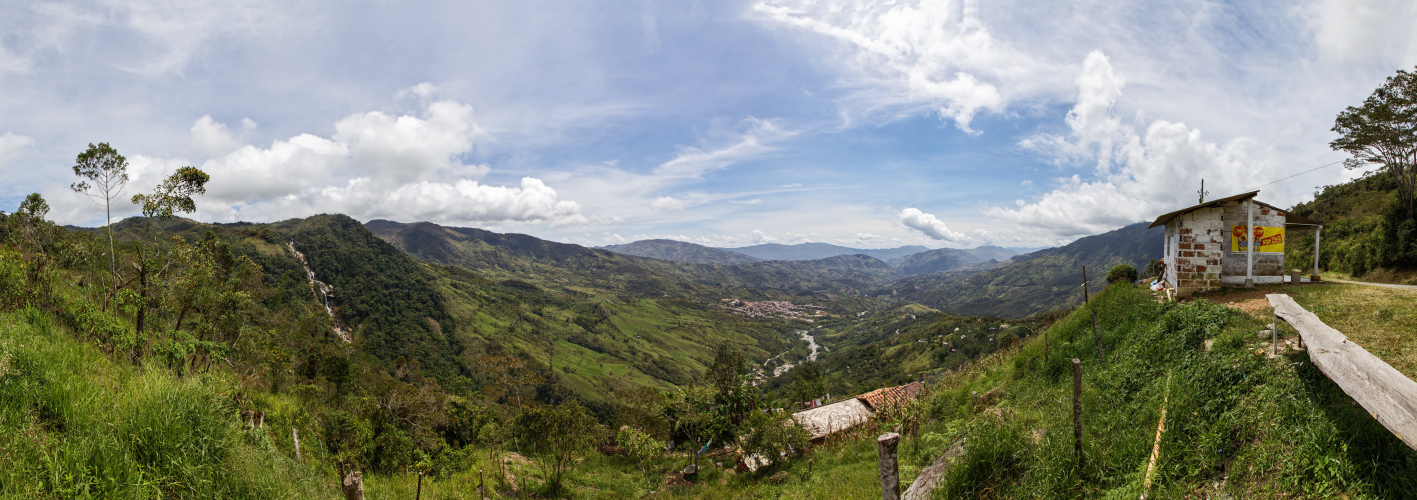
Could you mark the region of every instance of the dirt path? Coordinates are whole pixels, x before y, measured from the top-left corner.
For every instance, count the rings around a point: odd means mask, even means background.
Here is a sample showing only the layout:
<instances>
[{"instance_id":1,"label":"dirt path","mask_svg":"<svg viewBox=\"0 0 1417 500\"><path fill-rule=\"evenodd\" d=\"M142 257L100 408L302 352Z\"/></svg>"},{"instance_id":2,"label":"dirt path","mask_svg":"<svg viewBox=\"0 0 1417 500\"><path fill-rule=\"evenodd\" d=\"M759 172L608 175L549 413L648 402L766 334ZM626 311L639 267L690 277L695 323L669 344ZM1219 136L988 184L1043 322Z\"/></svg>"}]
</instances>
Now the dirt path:
<instances>
[{"instance_id":1,"label":"dirt path","mask_svg":"<svg viewBox=\"0 0 1417 500\"><path fill-rule=\"evenodd\" d=\"M1399 284L1377 283L1370 282L1352 281L1334 278L1324 278L1325 280L1339 283L1364 285L1389 288L1405 290L1417 290L1417 285L1403 285Z\"/></svg>"}]
</instances>

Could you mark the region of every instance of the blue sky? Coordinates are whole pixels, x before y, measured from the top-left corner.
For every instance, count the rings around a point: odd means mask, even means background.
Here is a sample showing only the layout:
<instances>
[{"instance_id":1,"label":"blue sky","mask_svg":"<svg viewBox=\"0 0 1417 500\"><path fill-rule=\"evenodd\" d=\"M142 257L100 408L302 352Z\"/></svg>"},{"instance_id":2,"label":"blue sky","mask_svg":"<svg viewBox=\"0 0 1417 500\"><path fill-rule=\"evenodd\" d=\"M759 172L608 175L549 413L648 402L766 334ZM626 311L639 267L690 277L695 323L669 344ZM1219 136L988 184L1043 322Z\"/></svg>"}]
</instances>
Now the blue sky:
<instances>
[{"instance_id":1,"label":"blue sky","mask_svg":"<svg viewBox=\"0 0 1417 500\"><path fill-rule=\"evenodd\" d=\"M54 208L50 218L69 224L101 225L103 211L69 189L74 158L89 142L109 142L131 161L129 194L146 191L180 165L197 165L213 177L195 218L208 221L270 221L323 213L480 227L594 246L657 237L721 246L818 241L863 247L1060 244L1192 204L1202 177L1212 197L1226 196L1344 158L1327 148L1334 114L1360 101L1394 71L1417 64L1416 8L1409 1L1215 2L742 1L652 0L613 2L167 1L125 1L5 3L0 12L0 209L11 210L26 193L41 192ZM1337 165L1265 187L1262 200L1285 206L1310 198L1315 188L1357 176Z\"/></svg>"}]
</instances>

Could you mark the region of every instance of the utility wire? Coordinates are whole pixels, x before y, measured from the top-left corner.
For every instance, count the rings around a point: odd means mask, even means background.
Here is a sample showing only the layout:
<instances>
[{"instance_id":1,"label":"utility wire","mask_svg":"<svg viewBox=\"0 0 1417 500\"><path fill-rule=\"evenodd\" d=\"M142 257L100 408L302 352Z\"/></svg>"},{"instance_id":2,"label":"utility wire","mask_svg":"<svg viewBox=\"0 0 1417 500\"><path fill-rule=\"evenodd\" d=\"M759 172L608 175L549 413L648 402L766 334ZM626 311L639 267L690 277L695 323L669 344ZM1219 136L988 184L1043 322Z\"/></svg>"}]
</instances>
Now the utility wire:
<instances>
[{"instance_id":1,"label":"utility wire","mask_svg":"<svg viewBox=\"0 0 1417 500\"><path fill-rule=\"evenodd\" d=\"M1344 160L1334 162L1311 169L1274 181L1243 191L1245 192L1254 191L1260 188L1290 179L1294 177L1325 168L1344 163Z\"/></svg>"}]
</instances>

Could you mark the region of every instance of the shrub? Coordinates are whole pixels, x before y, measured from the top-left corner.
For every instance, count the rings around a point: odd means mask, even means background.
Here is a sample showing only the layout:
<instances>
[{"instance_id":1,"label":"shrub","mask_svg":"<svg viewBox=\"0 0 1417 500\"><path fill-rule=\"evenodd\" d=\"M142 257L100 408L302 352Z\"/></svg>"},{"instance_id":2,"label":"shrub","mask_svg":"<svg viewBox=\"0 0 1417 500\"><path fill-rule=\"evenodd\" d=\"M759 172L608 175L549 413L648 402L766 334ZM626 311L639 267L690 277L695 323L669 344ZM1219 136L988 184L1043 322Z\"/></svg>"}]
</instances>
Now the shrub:
<instances>
[{"instance_id":1,"label":"shrub","mask_svg":"<svg viewBox=\"0 0 1417 500\"><path fill-rule=\"evenodd\" d=\"M1108 284L1120 282L1133 283L1139 279L1139 274L1135 267L1128 264L1124 264L1113 267L1108 273L1107 278Z\"/></svg>"}]
</instances>

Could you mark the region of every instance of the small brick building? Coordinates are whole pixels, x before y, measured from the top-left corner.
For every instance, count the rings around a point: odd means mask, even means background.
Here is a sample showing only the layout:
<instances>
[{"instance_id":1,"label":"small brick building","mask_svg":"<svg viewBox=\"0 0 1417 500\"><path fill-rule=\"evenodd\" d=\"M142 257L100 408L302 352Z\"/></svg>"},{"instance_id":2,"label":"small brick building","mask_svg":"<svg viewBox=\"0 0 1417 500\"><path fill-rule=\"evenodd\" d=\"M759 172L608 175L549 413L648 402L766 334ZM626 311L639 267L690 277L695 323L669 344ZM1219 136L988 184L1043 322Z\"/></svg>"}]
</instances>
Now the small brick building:
<instances>
[{"instance_id":1,"label":"small brick building","mask_svg":"<svg viewBox=\"0 0 1417 500\"><path fill-rule=\"evenodd\" d=\"M1165 226L1164 255L1165 266L1164 280L1181 295L1227 286L1246 286L1283 283L1285 271L1284 250L1287 228L1320 228L1317 223L1254 199L1260 191L1254 191L1230 197L1207 202L1160 216L1148 228Z\"/></svg>"}]
</instances>

